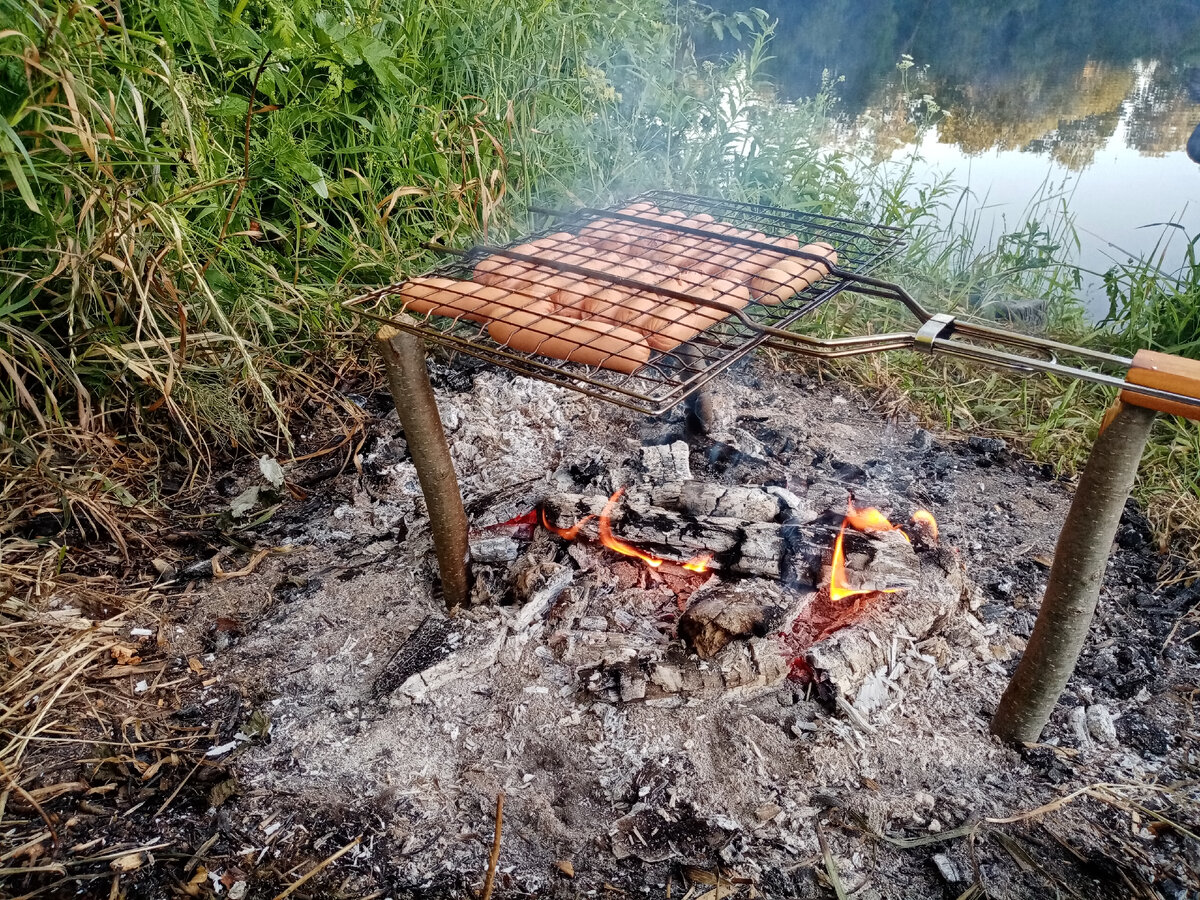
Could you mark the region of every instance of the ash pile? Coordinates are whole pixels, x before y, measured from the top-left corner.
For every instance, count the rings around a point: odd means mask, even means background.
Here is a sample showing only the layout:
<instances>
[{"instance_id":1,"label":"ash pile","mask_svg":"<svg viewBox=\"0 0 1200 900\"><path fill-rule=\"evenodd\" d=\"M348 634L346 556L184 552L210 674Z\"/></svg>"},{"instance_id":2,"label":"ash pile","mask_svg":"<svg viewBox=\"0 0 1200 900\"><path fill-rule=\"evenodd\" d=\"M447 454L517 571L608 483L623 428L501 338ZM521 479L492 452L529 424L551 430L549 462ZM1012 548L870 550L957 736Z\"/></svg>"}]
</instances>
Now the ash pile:
<instances>
[{"instance_id":1,"label":"ash pile","mask_svg":"<svg viewBox=\"0 0 1200 900\"><path fill-rule=\"evenodd\" d=\"M337 834L355 829L379 835L375 849L354 863L375 884L424 886L452 895L478 883L497 793L506 794L503 873L525 890L559 884L568 862L577 886L626 881L663 885L683 866L731 869L757 882L782 876L802 890L788 866L818 851L815 824L831 795L858 795L864 782L890 785L860 811L880 827L894 819L938 824L964 817L967 806L999 810L985 789L965 788L942 809L912 809L911 786L951 767L962 784L982 785L1003 758L979 713L979 690L999 692L1003 660L1021 647L972 614L980 602L955 549L967 519L951 511L938 538L913 513L940 509L951 499L942 452L923 432L847 423L863 411L817 385L782 384L752 369L713 388L716 422L705 437L688 437L683 413L650 421L540 382L487 372L439 393L439 405L472 523L473 604L449 618L439 600L428 521L412 464L393 416L384 416L360 457L361 472L268 527L271 542L290 547L246 578L213 584L202 600L205 613L247 623L222 656L228 675L271 721L270 739L243 755L240 770L278 850L313 838L304 810L336 808ZM854 511L883 510L872 527L852 522ZM843 860L846 878L869 861Z\"/></svg>"}]
</instances>

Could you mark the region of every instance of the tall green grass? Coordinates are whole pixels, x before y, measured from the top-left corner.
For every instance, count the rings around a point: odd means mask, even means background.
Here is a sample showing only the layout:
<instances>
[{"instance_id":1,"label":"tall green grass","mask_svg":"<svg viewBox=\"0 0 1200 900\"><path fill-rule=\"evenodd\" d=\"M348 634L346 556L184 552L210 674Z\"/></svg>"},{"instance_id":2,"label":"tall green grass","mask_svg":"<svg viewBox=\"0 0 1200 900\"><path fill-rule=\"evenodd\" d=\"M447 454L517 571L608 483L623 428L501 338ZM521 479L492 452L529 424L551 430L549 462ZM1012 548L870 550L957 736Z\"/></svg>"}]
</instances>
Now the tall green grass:
<instances>
[{"instance_id":1,"label":"tall green grass","mask_svg":"<svg viewBox=\"0 0 1200 900\"><path fill-rule=\"evenodd\" d=\"M1188 239L1183 263L1176 270L1166 270L1155 260L1163 257L1165 248L1161 245L1145 257L1114 266L1105 275L1105 286L1110 305L1109 312L1100 326L1109 330L1112 344L1129 353L1144 348L1200 359L1200 255L1197 247L1200 235Z\"/></svg>"}]
</instances>

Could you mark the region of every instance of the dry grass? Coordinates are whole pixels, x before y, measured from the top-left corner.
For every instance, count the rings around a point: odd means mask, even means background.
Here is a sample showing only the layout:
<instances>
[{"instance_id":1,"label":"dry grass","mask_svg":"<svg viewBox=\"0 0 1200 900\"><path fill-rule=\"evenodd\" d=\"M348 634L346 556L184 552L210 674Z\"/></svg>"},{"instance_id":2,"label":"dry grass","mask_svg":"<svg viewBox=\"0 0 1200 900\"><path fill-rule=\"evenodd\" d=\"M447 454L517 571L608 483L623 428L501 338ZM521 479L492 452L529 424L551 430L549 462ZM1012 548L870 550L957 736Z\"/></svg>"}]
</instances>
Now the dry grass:
<instances>
[{"instance_id":1,"label":"dry grass","mask_svg":"<svg viewBox=\"0 0 1200 900\"><path fill-rule=\"evenodd\" d=\"M162 700L193 680L191 672L172 685L159 627L150 637L131 635L131 625L156 625L163 597L148 584L124 588L111 576L82 577L61 572L61 547L38 548L10 540L0 547L0 782L0 829L6 847L0 854L0 880L7 896L58 896L94 882L119 882L121 869L135 870L152 847L138 841L139 828L119 825L117 815L178 789L184 773L202 760L210 729L178 729L164 715L176 706Z\"/></svg>"}]
</instances>

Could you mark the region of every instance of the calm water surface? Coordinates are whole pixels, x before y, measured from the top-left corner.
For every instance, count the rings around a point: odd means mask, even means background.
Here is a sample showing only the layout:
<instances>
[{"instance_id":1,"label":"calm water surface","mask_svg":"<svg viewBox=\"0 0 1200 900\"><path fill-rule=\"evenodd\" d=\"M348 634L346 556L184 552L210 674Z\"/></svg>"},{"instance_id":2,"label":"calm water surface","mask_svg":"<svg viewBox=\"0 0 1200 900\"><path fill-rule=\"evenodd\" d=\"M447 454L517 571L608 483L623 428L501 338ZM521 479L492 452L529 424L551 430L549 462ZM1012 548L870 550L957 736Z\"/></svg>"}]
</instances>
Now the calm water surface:
<instances>
[{"instance_id":1,"label":"calm water surface","mask_svg":"<svg viewBox=\"0 0 1200 900\"><path fill-rule=\"evenodd\" d=\"M1023 224L1032 199L1049 194L1064 199L1074 219L1081 246L1074 258L1085 271L1084 293L1093 316L1108 311L1099 273L1130 257L1160 252L1166 269L1180 265L1187 239L1200 233L1200 168L1183 150L1200 117L1200 0L1063 0L984 0L826 0L820 4L787 0L724 0L715 4L728 12L756 5L778 21L768 71L785 97L809 97L820 91L823 75L838 78L838 143L866 140L876 161L909 159L917 150L916 174L925 181L942 174L971 189L971 203L979 214L981 243ZM914 63L909 69L896 66L907 55Z\"/></svg>"}]
</instances>

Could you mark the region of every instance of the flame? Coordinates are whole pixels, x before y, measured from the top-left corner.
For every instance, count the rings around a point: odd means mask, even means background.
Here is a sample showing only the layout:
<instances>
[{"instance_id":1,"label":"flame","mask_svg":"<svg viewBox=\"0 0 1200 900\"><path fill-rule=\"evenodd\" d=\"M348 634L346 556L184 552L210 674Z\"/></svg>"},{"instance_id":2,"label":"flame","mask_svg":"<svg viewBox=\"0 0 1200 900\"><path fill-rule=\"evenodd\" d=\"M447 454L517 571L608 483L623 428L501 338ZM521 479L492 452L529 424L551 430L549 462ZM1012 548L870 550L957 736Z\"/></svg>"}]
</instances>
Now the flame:
<instances>
[{"instance_id":1,"label":"flame","mask_svg":"<svg viewBox=\"0 0 1200 900\"><path fill-rule=\"evenodd\" d=\"M664 563L664 559L644 552L614 535L611 524L611 516L624 492L624 488L620 488L611 495L598 518L597 531L600 542L606 547L618 553L638 559L653 568L658 568ZM590 515L582 519L569 528L561 528L550 523L545 509L540 509L540 523L548 530L565 540L575 540L585 525L598 517ZM705 551L694 556L685 562L676 564L685 570L702 574L708 571L714 557L713 553Z\"/></svg>"},{"instance_id":2,"label":"flame","mask_svg":"<svg viewBox=\"0 0 1200 900\"><path fill-rule=\"evenodd\" d=\"M621 554L637 558L653 568L660 566L664 560L654 556L643 553L636 548L618 538L612 533L610 517L625 489L620 487L610 497L599 517L598 532L601 543L605 546Z\"/></svg>"},{"instance_id":3,"label":"flame","mask_svg":"<svg viewBox=\"0 0 1200 900\"><path fill-rule=\"evenodd\" d=\"M868 532L883 532L896 530L900 527L893 524L878 509L869 507L860 509L855 507L851 497L848 501L848 508L845 521L857 530Z\"/></svg>"},{"instance_id":4,"label":"flame","mask_svg":"<svg viewBox=\"0 0 1200 900\"><path fill-rule=\"evenodd\" d=\"M859 509L854 506L852 498L848 498L846 514L834 544L831 562L831 571L829 589L831 601L838 602L851 597L873 593L877 591L866 591L853 588L847 584L843 546L844 536L847 525L866 532L883 532L897 530L900 526L892 524L879 510L872 508ZM894 593L897 589L881 589L879 593ZM907 541L907 535L903 535Z\"/></svg>"},{"instance_id":5,"label":"flame","mask_svg":"<svg viewBox=\"0 0 1200 900\"><path fill-rule=\"evenodd\" d=\"M846 583L843 544L844 535L848 519L844 520L834 544L831 564L830 593L831 600L838 602L862 592L850 588Z\"/></svg>"},{"instance_id":6,"label":"flame","mask_svg":"<svg viewBox=\"0 0 1200 900\"><path fill-rule=\"evenodd\" d=\"M894 524L878 509L869 507L860 509L854 506L852 498L848 498L848 508L846 516L846 522L859 531L868 532L885 532L899 530L902 526ZM908 535L901 532L905 539L909 540Z\"/></svg>"},{"instance_id":7,"label":"flame","mask_svg":"<svg viewBox=\"0 0 1200 900\"><path fill-rule=\"evenodd\" d=\"M550 524L547 517L544 508L541 511L541 524L548 530L566 540L572 540L576 538L583 527L590 521L596 517L589 515L580 520L574 525L569 528L564 529Z\"/></svg>"},{"instance_id":8,"label":"flame","mask_svg":"<svg viewBox=\"0 0 1200 900\"><path fill-rule=\"evenodd\" d=\"M938 527L935 517L927 510L923 509L919 509L912 514L911 519L912 522L926 529L935 542L938 538Z\"/></svg>"}]
</instances>

